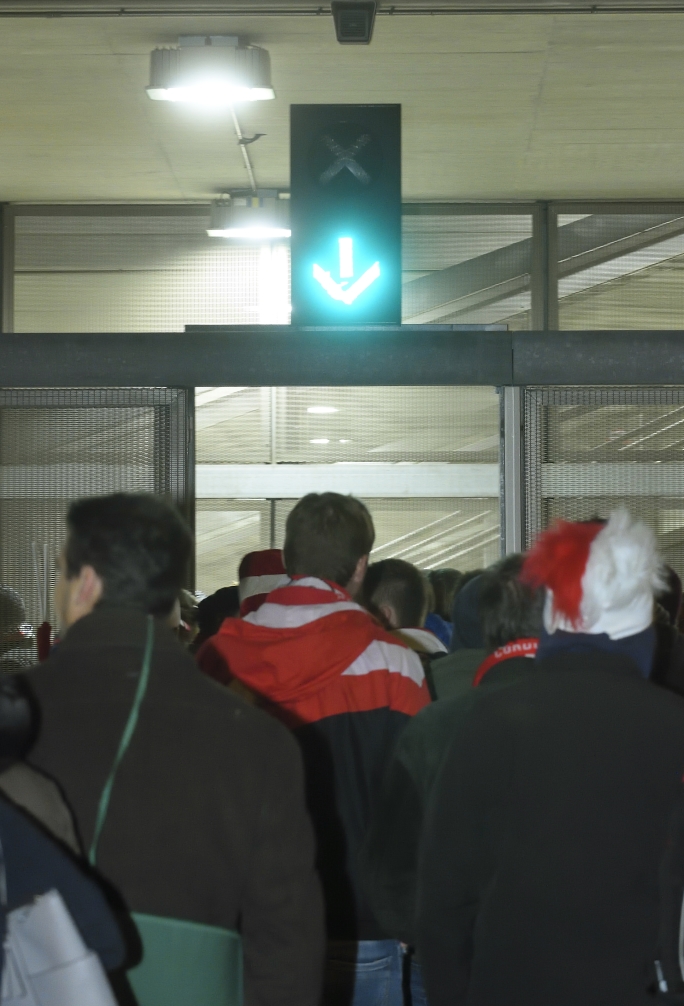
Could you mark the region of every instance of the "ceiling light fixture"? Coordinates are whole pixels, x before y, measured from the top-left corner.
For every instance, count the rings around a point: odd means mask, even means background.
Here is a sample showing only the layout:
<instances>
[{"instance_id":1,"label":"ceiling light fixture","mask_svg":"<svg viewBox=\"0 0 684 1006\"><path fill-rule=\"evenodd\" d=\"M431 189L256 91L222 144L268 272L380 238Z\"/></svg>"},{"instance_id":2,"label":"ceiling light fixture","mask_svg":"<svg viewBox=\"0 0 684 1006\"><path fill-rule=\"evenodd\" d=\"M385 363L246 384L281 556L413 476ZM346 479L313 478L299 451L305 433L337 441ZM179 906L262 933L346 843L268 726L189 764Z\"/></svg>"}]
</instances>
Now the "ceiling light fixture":
<instances>
[{"instance_id":1,"label":"ceiling light fixture","mask_svg":"<svg viewBox=\"0 0 684 1006\"><path fill-rule=\"evenodd\" d=\"M257 190L257 194L235 194L212 204L210 224L207 233L210 237L215 237L251 241L268 241L289 238L291 234L289 226L289 202L275 190Z\"/></svg>"},{"instance_id":2,"label":"ceiling light fixture","mask_svg":"<svg viewBox=\"0 0 684 1006\"><path fill-rule=\"evenodd\" d=\"M150 83L145 90L151 99L221 106L243 102L274 99L275 95L271 81L269 53L264 49L254 46L240 46L237 36L181 36L177 48L157 48L151 52Z\"/></svg>"},{"instance_id":3,"label":"ceiling light fixture","mask_svg":"<svg viewBox=\"0 0 684 1006\"><path fill-rule=\"evenodd\" d=\"M307 408L307 413L321 415L325 415L337 413L338 411L337 407L327 406L312 406Z\"/></svg>"},{"instance_id":4,"label":"ceiling light fixture","mask_svg":"<svg viewBox=\"0 0 684 1006\"><path fill-rule=\"evenodd\" d=\"M318 439L313 439L309 441L312 444L321 445L325 445L329 444L329 439L321 438L316 438Z\"/></svg>"}]
</instances>

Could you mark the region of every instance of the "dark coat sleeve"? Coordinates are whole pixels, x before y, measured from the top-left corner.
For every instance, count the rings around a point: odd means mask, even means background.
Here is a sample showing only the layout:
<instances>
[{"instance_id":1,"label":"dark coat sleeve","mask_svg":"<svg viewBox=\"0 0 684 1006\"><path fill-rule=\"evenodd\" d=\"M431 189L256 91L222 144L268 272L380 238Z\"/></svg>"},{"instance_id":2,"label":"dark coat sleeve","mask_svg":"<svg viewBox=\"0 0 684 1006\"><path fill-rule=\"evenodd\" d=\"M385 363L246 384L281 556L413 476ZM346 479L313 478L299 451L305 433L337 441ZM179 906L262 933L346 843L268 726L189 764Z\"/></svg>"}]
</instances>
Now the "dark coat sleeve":
<instances>
[{"instance_id":1,"label":"dark coat sleeve","mask_svg":"<svg viewBox=\"0 0 684 1006\"><path fill-rule=\"evenodd\" d=\"M364 865L369 898L376 916L390 936L413 946L416 941L415 924L418 857L427 804L443 759L453 739L463 728L473 704L474 693L463 697L441 700L418 713L400 736L383 778L383 783L374 809L365 850Z\"/></svg>"},{"instance_id":2,"label":"dark coat sleeve","mask_svg":"<svg viewBox=\"0 0 684 1006\"><path fill-rule=\"evenodd\" d=\"M123 965L126 951L122 936L114 916L97 882L68 851L46 834L17 808L0 797L0 837L6 866L8 911L31 902L37 896L55 888L60 893L86 945L98 954L106 970L113 970Z\"/></svg>"},{"instance_id":3,"label":"dark coat sleeve","mask_svg":"<svg viewBox=\"0 0 684 1006\"><path fill-rule=\"evenodd\" d=\"M423 796L412 774L403 759L402 738L389 764L378 796L364 853L364 873L369 900L379 922L389 936L411 945L415 943L414 924L416 879L418 852L424 811Z\"/></svg>"},{"instance_id":4,"label":"dark coat sleeve","mask_svg":"<svg viewBox=\"0 0 684 1006\"><path fill-rule=\"evenodd\" d=\"M651 680L665 688L679 695L684 697L684 636L671 626L656 626L657 638L657 645Z\"/></svg>"},{"instance_id":5,"label":"dark coat sleeve","mask_svg":"<svg viewBox=\"0 0 684 1006\"><path fill-rule=\"evenodd\" d=\"M318 1006L321 989L324 948L323 904L319 881L315 869L315 849L313 831L305 805L303 773L300 753L295 741L284 728L278 727L279 743L272 743L270 753L272 761L267 788L263 796L241 921L245 966L245 1006Z\"/></svg>"},{"instance_id":6,"label":"dark coat sleeve","mask_svg":"<svg viewBox=\"0 0 684 1006\"><path fill-rule=\"evenodd\" d=\"M666 847L660 870L660 925L658 955L664 981L673 1001L684 1003L684 975L680 958L680 932L682 925L684 897L684 789L675 806L670 823Z\"/></svg>"},{"instance_id":7,"label":"dark coat sleeve","mask_svg":"<svg viewBox=\"0 0 684 1006\"><path fill-rule=\"evenodd\" d=\"M466 1001L473 949L473 933L478 911L494 872L494 836L497 831L497 812L507 785L505 766L510 763L504 738L495 730L488 736L476 716L471 716L463 730L455 738L445 758L430 796L420 849L417 896L417 945L423 964L426 991L430 1006L458 1006Z\"/></svg>"}]
</instances>

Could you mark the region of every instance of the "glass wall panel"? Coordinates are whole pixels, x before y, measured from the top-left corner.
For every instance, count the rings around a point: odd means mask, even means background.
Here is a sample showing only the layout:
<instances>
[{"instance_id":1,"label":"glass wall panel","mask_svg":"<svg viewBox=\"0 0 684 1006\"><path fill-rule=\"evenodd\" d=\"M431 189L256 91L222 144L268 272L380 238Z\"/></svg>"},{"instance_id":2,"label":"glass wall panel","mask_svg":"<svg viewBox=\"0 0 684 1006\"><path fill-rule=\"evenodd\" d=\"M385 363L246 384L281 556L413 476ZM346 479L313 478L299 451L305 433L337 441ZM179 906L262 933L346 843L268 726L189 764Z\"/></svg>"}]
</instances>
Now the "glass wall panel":
<instances>
[{"instance_id":1,"label":"glass wall panel","mask_svg":"<svg viewBox=\"0 0 684 1006\"><path fill-rule=\"evenodd\" d=\"M15 331L23 332L182 331L186 325L288 324L290 320L290 270L288 242L249 246L207 236L208 207L194 206L171 208L141 206L139 211L87 213L67 207L47 212L18 210L15 220ZM528 212L506 213L469 212L462 207L438 216L428 212L417 214L410 209L403 222L403 315L406 322L506 325L517 329L530 327L530 290L532 217Z\"/></svg>"},{"instance_id":2,"label":"glass wall panel","mask_svg":"<svg viewBox=\"0 0 684 1006\"><path fill-rule=\"evenodd\" d=\"M597 205L596 212L577 214L558 214L558 272L559 330L632 329L684 329L684 206L671 208L667 212L655 205L635 207L634 212L616 213Z\"/></svg>"},{"instance_id":3,"label":"glass wall panel","mask_svg":"<svg viewBox=\"0 0 684 1006\"><path fill-rule=\"evenodd\" d=\"M15 330L21 332L51 332L182 331L187 324L289 324L289 248L282 244L258 246L238 245L206 236L208 216L190 210L173 215L146 215L142 207L139 215L119 216L68 215L17 215L15 246Z\"/></svg>"},{"instance_id":4,"label":"glass wall panel","mask_svg":"<svg viewBox=\"0 0 684 1006\"><path fill-rule=\"evenodd\" d=\"M467 207L448 215L427 215L428 207L422 207L426 212L406 215L403 221L403 321L414 323L498 324L514 329L529 329L531 305L530 280L532 265L532 216L528 213L493 214L468 212Z\"/></svg>"},{"instance_id":5,"label":"glass wall panel","mask_svg":"<svg viewBox=\"0 0 684 1006\"><path fill-rule=\"evenodd\" d=\"M447 565L467 570L491 563L500 553L498 486L499 402L494 388L284 387L196 389L197 454L197 587L205 593L235 582L240 558L253 548L282 547L286 517L298 498L310 491L348 491L364 499L373 516L377 533L373 557L382 558L398 555L426 569Z\"/></svg>"}]
</instances>

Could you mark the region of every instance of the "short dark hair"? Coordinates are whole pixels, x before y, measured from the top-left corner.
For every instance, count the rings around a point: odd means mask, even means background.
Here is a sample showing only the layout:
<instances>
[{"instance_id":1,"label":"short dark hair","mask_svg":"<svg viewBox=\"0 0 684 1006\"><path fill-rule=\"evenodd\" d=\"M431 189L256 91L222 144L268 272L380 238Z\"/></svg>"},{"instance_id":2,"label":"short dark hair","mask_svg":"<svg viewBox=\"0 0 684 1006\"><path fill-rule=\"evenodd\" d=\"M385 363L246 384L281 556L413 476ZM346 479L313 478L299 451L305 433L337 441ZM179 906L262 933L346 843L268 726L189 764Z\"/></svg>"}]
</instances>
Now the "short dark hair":
<instances>
[{"instance_id":1,"label":"short dark hair","mask_svg":"<svg viewBox=\"0 0 684 1006\"><path fill-rule=\"evenodd\" d=\"M200 633L207 639L216 633L225 619L231 617L238 617L240 609L239 590L237 584L232 586L220 588L212 594L200 601L197 607L197 622Z\"/></svg>"},{"instance_id":2,"label":"short dark hair","mask_svg":"<svg viewBox=\"0 0 684 1006\"><path fill-rule=\"evenodd\" d=\"M353 575L360 557L370 554L375 538L375 533L371 516L364 504L353 496L329 492L320 494L311 493L299 500L287 518L283 556L285 568L289 576L307 575L331 581L345 588Z\"/></svg>"},{"instance_id":3,"label":"short dark hair","mask_svg":"<svg viewBox=\"0 0 684 1006\"><path fill-rule=\"evenodd\" d=\"M167 615L171 610L185 579L192 550L192 535L175 507L154 495L121 493L112 495L80 500L72 504L67 515L68 536L65 550L66 570L69 578L77 576L84 565L91 565L103 582L103 603L138 609L157 616Z\"/></svg>"},{"instance_id":4,"label":"short dark hair","mask_svg":"<svg viewBox=\"0 0 684 1006\"><path fill-rule=\"evenodd\" d=\"M535 590L520 581L515 573L491 569L482 574L480 582L479 599L479 610L485 646L490 652L518 638L538 638L542 628L542 616L544 600L544 589ZM512 561L507 565L509 570L515 565Z\"/></svg>"},{"instance_id":5,"label":"short dark hair","mask_svg":"<svg viewBox=\"0 0 684 1006\"><path fill-rule=\"evenodd\" d=\"M428 584L424 575L419 569L410 563L396 558L391 558L369 565L364 584L364 596L372 609L379 609L382 604L390 604L397 615L400 628L409 628L420 627L424 624L428 609Z\"/></svg>"},{"instance_id":6,"label":"short dark hair","mask_svg":"<svg viewBox=\"0 0 684 1006\"><path fill-rule=\"evenodd\" d=\"M463 578L463 574L457 570L449 568L442 568L428 571L427 576L432 588L434 596L434 606L432 610L446 621L450 621L454 597Z\"/></svg>"}]
</instances>

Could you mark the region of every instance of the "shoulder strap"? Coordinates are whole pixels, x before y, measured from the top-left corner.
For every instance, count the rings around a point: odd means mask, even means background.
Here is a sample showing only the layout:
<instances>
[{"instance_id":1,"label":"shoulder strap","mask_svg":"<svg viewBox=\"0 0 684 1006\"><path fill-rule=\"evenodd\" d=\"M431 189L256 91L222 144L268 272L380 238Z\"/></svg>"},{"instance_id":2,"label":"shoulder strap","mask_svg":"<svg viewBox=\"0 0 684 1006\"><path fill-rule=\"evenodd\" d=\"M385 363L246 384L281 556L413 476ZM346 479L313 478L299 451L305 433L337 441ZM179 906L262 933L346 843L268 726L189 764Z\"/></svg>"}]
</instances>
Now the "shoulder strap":
<instances>
[{"instance_id":1,"label":"shoulder strap","mask_svg":"<svg viewBox=\"0 0 684 1006\"><path fill-rule=\"evenodd\" d=\"M133 703L112 767L101 794L97 811L93 838L88 857L90 863L95 866L99 840L106 820L113 786L118 769L129 746L136 728L140 708L146 692L149 678L154 642L154 619L152 615L148 615L146 640L143 660L140 676Z\"/></svg>"}]
</instances>

